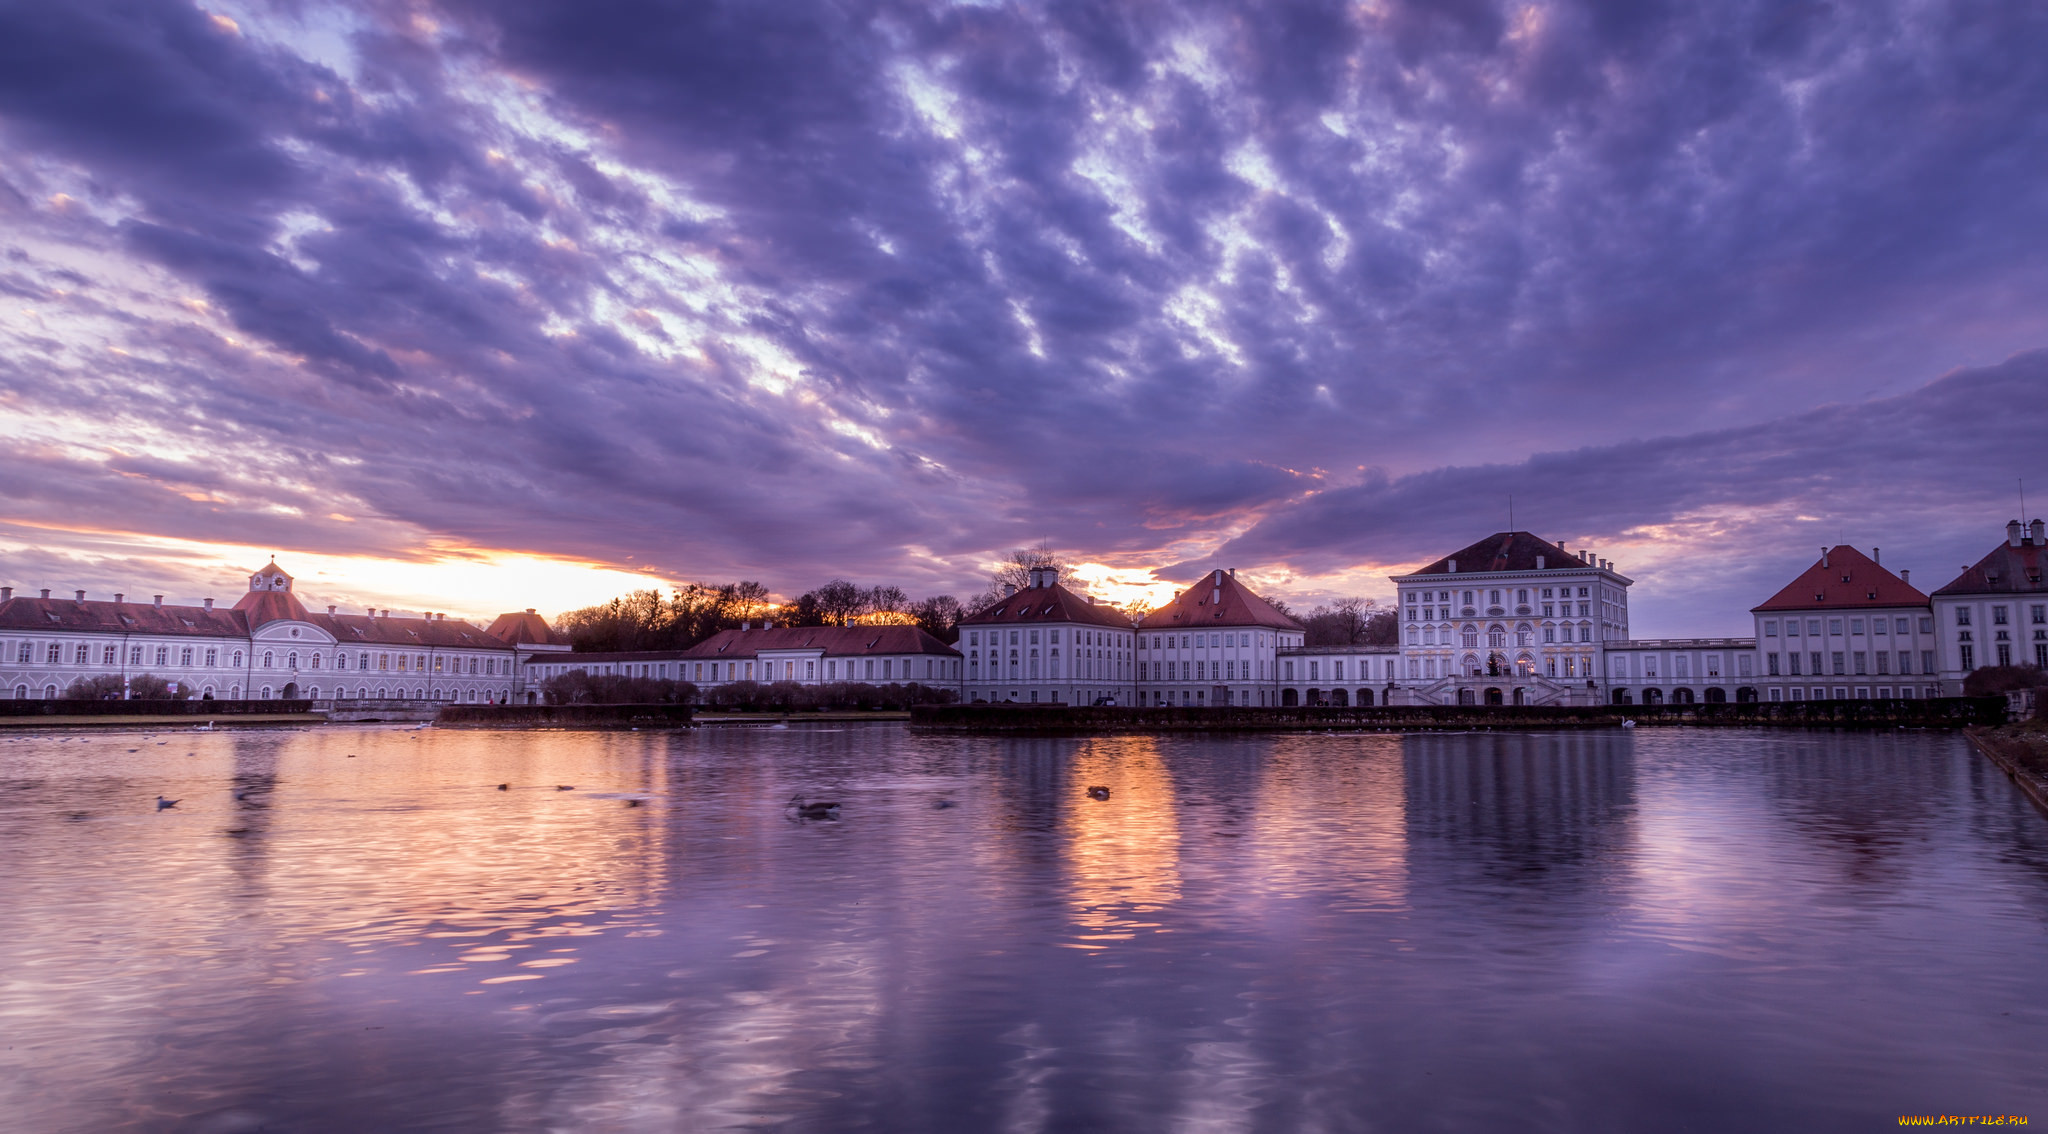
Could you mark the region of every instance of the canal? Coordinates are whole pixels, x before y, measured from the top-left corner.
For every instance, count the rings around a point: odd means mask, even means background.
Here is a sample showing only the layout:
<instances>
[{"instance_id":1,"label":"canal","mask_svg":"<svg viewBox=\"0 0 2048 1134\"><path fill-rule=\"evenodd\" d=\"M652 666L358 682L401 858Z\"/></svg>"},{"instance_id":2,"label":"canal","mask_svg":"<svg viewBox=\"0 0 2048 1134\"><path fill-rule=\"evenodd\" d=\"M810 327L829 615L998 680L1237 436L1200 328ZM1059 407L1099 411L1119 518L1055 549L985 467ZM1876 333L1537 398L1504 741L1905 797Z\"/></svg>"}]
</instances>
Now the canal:
<instances>
[{"instance_id":1,"label":"canal","mask_svg":"<svg viewBox=\"0 0 2048 1134\"><path fill-rule=\"evenodd\" d=\"M19 1131L701 1130L740 1126L795 1131L1412 1131L1873 1130L1907 1114L2048 1114L2048 822L1955 734L1706 731L1036 739L917 735L896 724L628 733L448 731L400 727L0 735L0 1114ZM788 807L793 796L840 806L817 819Z\"/></svg>"}]
</instances>

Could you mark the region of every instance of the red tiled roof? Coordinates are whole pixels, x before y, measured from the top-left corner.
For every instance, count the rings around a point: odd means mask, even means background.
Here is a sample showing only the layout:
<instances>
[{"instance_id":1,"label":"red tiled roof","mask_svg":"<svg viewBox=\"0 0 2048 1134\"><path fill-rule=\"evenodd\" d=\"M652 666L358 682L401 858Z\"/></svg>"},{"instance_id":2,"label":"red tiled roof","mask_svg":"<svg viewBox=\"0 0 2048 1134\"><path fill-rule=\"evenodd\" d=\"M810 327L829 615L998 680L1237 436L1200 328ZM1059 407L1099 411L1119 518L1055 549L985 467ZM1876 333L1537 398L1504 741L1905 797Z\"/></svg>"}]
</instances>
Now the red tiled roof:
<instances>
[{"instance_id":1,"label":"red tiled roof","mask_svg":"<svg viewBox=\"0 0 2048 1134\"><path fill-rule=\"evenodd\" d=\"M1823 557L1764 603L1751 609L1755 612L1885 607L1927 607L1929 598L1852 546L1840 545L1828 550Z\"/></svg>"},{"instance_id":2,"label":"red tiled roof","mask_svg":"<svg viewBox=\"0 0 2048 1134\"><path fill-rule=\"evenodd\" d=\"M301 620L326 630L342 645L388 645L402 647L509 650L513 645L468 622L455 619L398 618L319 614L304 616Z\"/></svg>"},{"instance_id":3,"label":"red tiled roof","mask_svg":"<svg viewBox=\"0 0 2048 1134\"><path fill-rule=\"evenodd\" d=\"M1412 573L1416 575L1489 572L1551 570L1592 566L1561 545L1544 540L1527 532L1513 531L1494 534L1438 560ZM1536 561L1538 556L1543 556L1544 564L1540 569ZM1457 570L1452 572L1450 564L1457 563Z\"/></svg>"},{"instance_id":4,"label":"red tiled roof","mask_svg":"<svg viewBox=\"0 0 2048 1134\"><path fill-rule=\"evenodd\" d=\"M1170 602L1147 615L1138 627L1143 630L1186 629L1192 627L1258 626L1299 631L1306 629L1296 621L1280 612L1225 571L1215 570L1179 594Z\"/></svg>"},{"instance_id":5,"label":"red tiled roof","mask_svg":"<svg viewBox=\"0 0 2048 1134\"><path fill-rule=\"evenodd\" d=\"M828 656L899 654L929 654L958 657L959 653L913 624L888 626L796 627L723 631L687 650L683 656L693 659L751 658L763 650L821 650Z\"/></svg>"},{"instance_id":6,"label":"red tiled roof","mask_svg":"<svg viewBox=\"0 0 2048 1134\"><path fill-rule=\"evenodd\" d=\"M539 656L533 659L534 664L577 666L595 664L655 662L680 660L689 655L685 650L654 650L649 651L591 652L575 652Z\"/></svg>"},{"instance_id":7,"label":"red tiled roof","mask_svg":"<svg viewBox=\"0 0 2048 1134\"><path fill-rule=\"evenodd\" d=\"M1132 624L1128 616L1114 607L1093 604L1055 582L1045 586L1026 588L960 620L960 625L1077 623L1129 630Z\"/></svg>"},{"instance_id":8,"label":"red tiled roof","mask_svg":"<svg viewBox=\"0 0 2048 1134\"><path fill-rule=\"evenodd\" d=\"M2048 548L2038 541L2026 537L2017 548L2003 541L1976 564L1936 591L1936 595L1967 594L2048 593L2048 582L2044 582L2044 567L2048 567Z\"/></svg>"},{"instance_id":9,"label":"red tiled roof","mask_svg":"<svg viewBox=\"0 0 2048 1134\"><path fill-rule=\"evenodd\" d=\"M244 613L252 630L272 621L283 620L308 621L308 611L289 590L251 590L243 595L234 606L234 610Z\"/></svg>"},{"instance_id":10,"label":"red tiled roof","mask_svg":"<svg viewBox=\"0 0 2048 1134\"><path fill-rule=\"evenodd\" d=\"M159 606L144 604L17 597L0 604L0 630L44 630L247 638L249 627L243 614L237 610L182 606Z\"/></svg>"},{"instance_id":11,"label":"red tiled roof","mask_svg":"<svg viewBox=\"0 0 2048 1134\"><path fill-rule=\"evenodd\" d=\"M489 634L506 642L516 644L567 646L568 642L553 631L545 619L530 609L522 612L500 614L487 630Z\"/></svg>"}]
</instances>

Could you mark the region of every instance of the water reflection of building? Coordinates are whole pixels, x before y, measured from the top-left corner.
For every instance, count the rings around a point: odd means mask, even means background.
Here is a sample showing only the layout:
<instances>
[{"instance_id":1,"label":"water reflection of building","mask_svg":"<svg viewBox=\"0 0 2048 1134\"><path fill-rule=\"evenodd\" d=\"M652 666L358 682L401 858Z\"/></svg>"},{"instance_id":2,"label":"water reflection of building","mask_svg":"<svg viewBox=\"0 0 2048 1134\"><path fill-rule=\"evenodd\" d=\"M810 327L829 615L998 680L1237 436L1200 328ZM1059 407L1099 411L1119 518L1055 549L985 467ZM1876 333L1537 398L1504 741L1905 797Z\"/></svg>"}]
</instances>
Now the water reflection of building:
<instances>
[{"instance_id":1,"label":"water reflection of building","mask_svg":"<svg viewBox=\"0 0 2048 1134\"><path fill-rule=\"evenodd\" d=\"M1599 890L1626 873L1618 868L1633 842L1636 784L1632 738L1609 731L1579 734L1421 735L1402 738L1410 894L1459 883L1493 885L1544 876L1540 893L1550 898L1571 887Z\"/></svg>"}]
</instances>

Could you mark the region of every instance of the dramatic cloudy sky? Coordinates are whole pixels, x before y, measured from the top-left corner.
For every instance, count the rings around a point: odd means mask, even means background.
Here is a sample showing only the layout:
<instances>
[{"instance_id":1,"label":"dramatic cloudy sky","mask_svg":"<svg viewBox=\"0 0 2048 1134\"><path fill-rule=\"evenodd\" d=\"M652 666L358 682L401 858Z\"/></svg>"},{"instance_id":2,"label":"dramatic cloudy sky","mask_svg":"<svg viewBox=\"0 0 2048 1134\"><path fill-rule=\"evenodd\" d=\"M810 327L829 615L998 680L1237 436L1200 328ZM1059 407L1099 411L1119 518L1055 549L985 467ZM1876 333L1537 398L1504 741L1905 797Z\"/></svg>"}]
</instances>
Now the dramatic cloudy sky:
<instances>
[{"instance_id":1,"label":"dramatic cloudy sky","mask_svg":"<svg viewBox=\"0 0 2048 1134\"><path fill-rule=\"evenodd\" d=\"M2000 536L2025 476L2048 513L2048 17L2039 2L1214 3L711 3L0 1L0 573L15 587L232 595L236 571L274 550L315 599L473 612L582 604L642 580L757 578L788 594L835 576L969 594L1006 549L1042 541L1129 581L1232 565L1280 595L1389 594L1384 576L1505 527L1512 494L1517 525L1615 559L1634 579L1638 633L1724 633L1828 542L1854 542L1934 586Z\"/></svg>"}]
</instances>

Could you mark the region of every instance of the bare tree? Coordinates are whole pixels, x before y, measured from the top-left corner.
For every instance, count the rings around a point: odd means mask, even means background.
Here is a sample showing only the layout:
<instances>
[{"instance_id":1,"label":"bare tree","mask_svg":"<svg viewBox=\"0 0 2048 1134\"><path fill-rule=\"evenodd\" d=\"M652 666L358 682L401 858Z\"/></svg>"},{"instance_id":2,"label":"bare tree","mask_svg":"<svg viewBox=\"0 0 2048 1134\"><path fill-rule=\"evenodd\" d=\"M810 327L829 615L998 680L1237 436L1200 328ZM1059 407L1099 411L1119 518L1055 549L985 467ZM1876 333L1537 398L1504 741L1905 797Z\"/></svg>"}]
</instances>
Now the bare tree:
<instances>
[{"instance_id":1,"label":"bare tree","mask_svg":"<svg viewBox=\"0 0 2048 1134\"><path fill-rule=\"evenodd\" d=\"M1031 574L1034 569L1050 568L1063 574L1067 567L1057 552L1045 545L1036 548L1014 549L1009 558L992 571L987 588L972 601L971 610L979 611L1007 596L1006 588L1020 590L1029 587Z\"/></svg>"},{"instance_id":2,"label":"bare tree","mask_svg":"<svg viewBox=\"0 0 2048 1134\"><path fill-rule=\"evenodd\" d=\"M1307 630L1305 645L1339 645L1390 644L1394 639L1393 610L1380 608L1376 600L1355 596L1345 596L1316 607L1307 616L1296 616Z\"/></svg>"},{"instance_id":3,"label":"bare tree","mask_svg":"<svg viewBox=\"0 0 2048 1134\"><path fill-rule=\"evenodd\" d=\"M828 625L846 625L863 611L865 593L854 584L842 579L835 579L812 591L819 613Z\"/></svg>"},{"instance_id":4,"label":"bare tree","mask_svg":"<svg viewBox=\"0 0 2048 1134\"><path fill-rule=\"evenodd\" d=\"M939 640L948 643L956 641L958 636L957 625L963 613L960 603L953 596L943 594L924 599L914 605L910 612L923 630Z\"/></svg>"}]
</instances>

